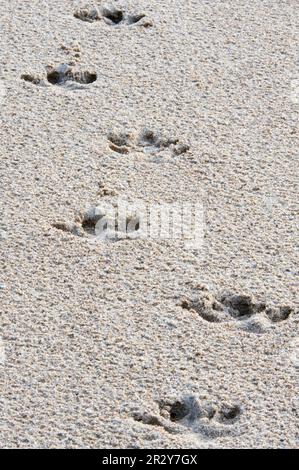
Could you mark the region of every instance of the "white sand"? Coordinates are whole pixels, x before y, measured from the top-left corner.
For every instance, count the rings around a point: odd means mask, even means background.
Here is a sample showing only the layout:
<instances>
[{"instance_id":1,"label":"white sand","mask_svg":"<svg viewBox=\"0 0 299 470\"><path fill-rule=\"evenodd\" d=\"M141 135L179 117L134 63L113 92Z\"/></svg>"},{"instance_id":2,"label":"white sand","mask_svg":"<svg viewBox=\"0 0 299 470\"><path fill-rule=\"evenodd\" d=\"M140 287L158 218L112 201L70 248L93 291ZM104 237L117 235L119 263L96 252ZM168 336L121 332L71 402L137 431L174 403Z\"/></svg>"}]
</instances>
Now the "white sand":
<instances>
[{"instance_id":1,"label":"white sand","mask_svg":"<svg viewBox=\"0 0 299 470\"><path fill-rule=\"evenodd\" d=\"M67 0L1 0L0 89L1 118L0 175L1 200L0 243L1 251L0 290L1 334L3 338L0 447L177 448L296 447L298 340L298 256L296 250L298 199L298 61L295 26L298 21L297 0L166 0L118 1L114 3L130 13L145 13L145 17L131 26L132 16L115 26L104 20L97 2L99 14L90 12L94 22L86 22L72 16L87 2ZM188 249L182 240L135 238L116 241L96 240L82 228L79 212L117 199L165 204L186 201L203 204L205 216L204 248L200 251ZM146 149L138 137L145 126L164 139ZM191 148L182 154L166 141L172 135ZM250 297L221 299L222 292ZM74 68L57 69L67 74L63 77L54 68L67 63ZM131 135L125 142L116 142L123 131ZM54 83L71 77L66 83Z\"/></svg>"}]
</instances>

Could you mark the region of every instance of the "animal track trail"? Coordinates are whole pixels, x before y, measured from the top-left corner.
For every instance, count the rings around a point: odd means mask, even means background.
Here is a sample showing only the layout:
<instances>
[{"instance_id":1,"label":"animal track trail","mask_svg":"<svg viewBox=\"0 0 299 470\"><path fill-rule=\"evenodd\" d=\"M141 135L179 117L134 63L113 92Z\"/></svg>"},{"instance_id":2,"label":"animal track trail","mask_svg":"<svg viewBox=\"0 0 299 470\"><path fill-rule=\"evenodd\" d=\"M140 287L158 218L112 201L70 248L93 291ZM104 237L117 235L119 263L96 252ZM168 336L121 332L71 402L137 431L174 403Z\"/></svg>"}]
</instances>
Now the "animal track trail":
<instances>
[{"instance_id":1,"label":"animal track trail","mask_svg":"<svg viewBox=\"0 0 299 470\"><path fill-rule=\"evenodd\" d=\"M252 333L260 334L265 332L276 324L286 321L294 314L294 309L288 305L276 307L269 306L264 302L256 302L252 295L242 294L233 294L227 293L216 297L211 293L203 289L200 295L190 299L184 299L181 303L181 307L187 310L195 312L205 321L213 323L223 323L228 322L233 323L239 328Z\"/></svg>"},{"instance_id":2,"label":"animal track trail","mask_svg":"<svg viewBox=\"0 0 299 470\"><path fill-rule=\"evenodd\" d=\"M174 398L158 401L159 413L145 412L134 410L131 414L133 419L146 425L157 426L161 427L166 431L173 434L182 434L189 432L203 437L212 439L229 435L236 435L240 433L239 421L242 413L242 409L239 404L225 403L218 404L214 403L202 403L194 396L187 396L180 398Z\"/></svg>"},{"instance_id":3,"label":"animal track trail","mask_svg":"<svg viewBox=\"0 0 299 470\"><path fill-rule=\"evenodd\" d=\"M145 13L133 14L119 8L112 6L108 5L100 7L100 9L93 7L89 7L77 10L74 14L74 17L83 21L91 23L103 20L107 24L114 27L123 26L129 26L136 25L141 26L146 28L153 26L153 22L146 18Z\"/></svg>"},{"instance_id":4,"label":"animal track trail","mask_svg":"<svg viewBox=\"0 0 299 470\"><path fill-rule=\"evenodd\" d=\"M67 86L71 89L78 88L82 88L82 86L91 84L97 80L97 76L96 72L92 71L82 71L78 70L67 64L62 64L56 67L50 66L46 67L46 74L45 78L34 77L33 75L27 74L23 74L21 77L22 79L35 85L45 86L48 85L63 86Z\"/></svg>"},{"instance_id":5,"label":"animal track trail","mask_svg":"<svg viewBox=\"0 0 299 470\"><path fill-rule=\"evenodd\" d=\"M108 135L108 147L113 151L122 154L126 154L130 152L130 150L141 151L145 153L158 153L164 150L168 150L172 152L173 155L177 156L187 152L190 148L188 144L181 143L177 137L172 137L166 136L161 133L155 132L153 130L145 128L140 133L136 135L130 132L110 132Z\"/></svg>"}]
</instances>

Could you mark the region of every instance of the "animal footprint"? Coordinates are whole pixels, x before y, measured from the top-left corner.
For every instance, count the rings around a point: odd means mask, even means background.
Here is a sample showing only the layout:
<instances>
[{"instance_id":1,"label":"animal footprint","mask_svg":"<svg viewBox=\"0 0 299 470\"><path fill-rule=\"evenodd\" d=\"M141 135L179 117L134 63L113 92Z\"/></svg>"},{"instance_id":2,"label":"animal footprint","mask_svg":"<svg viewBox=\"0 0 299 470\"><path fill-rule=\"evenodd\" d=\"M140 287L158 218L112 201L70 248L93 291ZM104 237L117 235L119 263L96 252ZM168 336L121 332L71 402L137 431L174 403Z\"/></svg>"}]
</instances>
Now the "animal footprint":
<instances>
[{"instance_id":1,"label":"animal footprint","mask_svg":"<svg viewBox=\"0 0 299 470\"><path fill-rule=\"evenodd\" d=\"M91 23L97 21L103 20L107 24L113 26L128 25L128 26L136 24L140 26L147 27L152 26L152 22L145 19L146 14L131 14L125 11L120 9L113 6L104 6L99 9L93 7L81 9L74 13L74 17L83 21L89 22Z\"/></svg>"},{"instance_id":2,"label":"animal footprint","mask_svg":"<svg viewBox=\"0 0 299 470\"><path fill-rule=\"evenodd\" d=\"M140 220L138 214L133 210L127 210L123 215L119 215L117 211L117 205L112 203L102 203L101 205L92 207L82 215L79 215L74 223L58 222L53 224L53 228L67 232L80 237L87 237L95 239L110 241L117 241L125 239L132 239L140 237Z\"/></svg>"},{"instance_id":3,"label":"animal footprint","mask_svg":"<svg viewBox=\"0 0 299 470\"><path fill-rule=\"evenodd\" d=\"M194 396L186 396L186 397L162 400L158 402L159 413L148 412L150 411L142 412L136 409L131 413L133 419L146 425L158 426L162 427L169 433L181 433L189 432L203 436L207 438L214 438L229 435L235 435L240 432L239 425L239 420L242 413L242 409L238 404L224 403L220 404L212 403L202 403Z\"/></svg>"},{"instance_id":4,"label":"animal footprint","mask_svg":"<svg viewBox=\"0 0 299 470\"><path fill-rule=\"evenodd\" d=\"M130 148L147 153L156 153L168 149L175 155L181 155L189 150L189 145L181 143L178 138L165 136L160 133L157 133L150 129L145 128L137 136L132 133L128 133L124 132L120 133L112 132L108 135L108 144L110 149L116 152L124 154L129 152Z\"/></svg>"},{"instance_id":5,"label":"animal footprint","mask_svg":"<svg viewBox=\"0 0 299 470\"><path fill-rule=\"evenodd\" d=\"M110 206L107 208L103 206L99 207L91 208L84 216L82 223L82 228L86 233L103 239L115 241L122 239L137 238L139 234L140 222L138 214L133 211L129 211L122 215L118 214L116 206L115 208Z\"/></svg>"},{"instance_id":6,"label":"animal footprint","mask_svg":"<svg viewBox=\"0 0 299 470\"><path fill-rule=\"evenodd\" d=\"M97 80L97 75L95 72L83 71L83 72L75 69L67 64L62 64L57 67L50 66L46 67L46 79L35 77L29 74L23 74L21 78L36 85L45 85L47 84L63 86L70 84L70 88L74 88L73 84L85 85L90 84Z\"/></svg>"},{"instance_id":7,"label":"animal footprint","mask_svg":"<svg viewBox=\"0 0 299 470\"><path fill-rule=\"evenodd\" d=\"M91 84L97 80L97 75L95 72L83 71L85 72L75 70L70 66L66 64L63 64L57 67L47 67L47 81L53 85L64 85L68 82L75 82L81 84Z\"/></svg>"},{"instance_id":8,"label":"animal footprint","mask_svg":"<svg viewBox=\"0 0 299 470\"><path fill-rule=\"evenodd\" d=\"M189 300L184 299L181 304L182 308L198 313L205 321L218 323L225 322L233 322L241 328L250 332L257 333L263 333L269 328L277 323L285 321L294 313L293 309L289 306L272 307L263 302L256 302L251 295L241 294L224 294L217 297L205 290L200 296Z\"/></svg>"},{"instance_id":9,"label":"animal footprint","mask_svg":"<svg viewBox=\"0 0 299 470\"><path fill-rule=\"evenodd\" d=\"M238 429L234 426L238 421L242 412L240 405L227 403L221 404L200 403L195 396L187 396L180 399L161 401L159 405L161 416L169 420L187 428L191 431L197 434L201 434L211 438L220 437L225 435L237 433Z\"/></svg>"}]
</instances>

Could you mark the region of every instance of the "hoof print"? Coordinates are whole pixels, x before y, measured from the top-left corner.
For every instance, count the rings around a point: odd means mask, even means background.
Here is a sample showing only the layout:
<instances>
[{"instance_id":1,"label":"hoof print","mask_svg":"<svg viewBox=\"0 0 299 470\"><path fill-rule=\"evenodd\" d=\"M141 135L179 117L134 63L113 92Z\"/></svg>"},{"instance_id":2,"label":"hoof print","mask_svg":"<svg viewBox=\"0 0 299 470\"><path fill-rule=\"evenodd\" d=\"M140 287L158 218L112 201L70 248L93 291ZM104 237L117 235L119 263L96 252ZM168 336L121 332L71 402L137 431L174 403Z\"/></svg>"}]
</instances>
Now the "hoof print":
<instances>
[{"instance_id":1,"label":"hoof print","mask_svg":"<svg viewBox=\"0 0 299 470\"><path fill-rule=\"evenodd\" d=\"M244 330L253 333L263 333L276 324L286 320L295 312L290 306L274 307L270 307L264 302L256 302L252 295L242 294L225 294L215 297L211 292L203 291L200 296L190 299L183 299L181 303L181 307L192 312L197 313L200 317L206 321L214 323L230 322Z\"/></svg>"}]
</instances>

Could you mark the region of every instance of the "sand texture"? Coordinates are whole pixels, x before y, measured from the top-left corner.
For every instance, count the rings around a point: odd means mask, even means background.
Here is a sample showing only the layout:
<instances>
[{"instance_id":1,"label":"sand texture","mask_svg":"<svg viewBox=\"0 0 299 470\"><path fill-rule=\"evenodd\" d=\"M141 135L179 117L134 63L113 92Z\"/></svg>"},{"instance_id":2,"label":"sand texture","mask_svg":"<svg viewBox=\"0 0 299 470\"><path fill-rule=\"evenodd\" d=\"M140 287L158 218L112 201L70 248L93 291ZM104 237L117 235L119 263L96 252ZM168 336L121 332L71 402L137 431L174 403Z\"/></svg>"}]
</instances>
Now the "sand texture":
<instances>
[{"instance_id":1,"label":"sand texture","mask_svg":"<svg viewBox=\"0 0 299 470\"><path fill-rule=\"evenodd\" d=\"M8 448L293 448L297 447L299 342L298 337L298 131L299 87L298 54L298 0L154 0L102 2L71 0L0 0L0 118L0 223L1 409L0 447ZM199 250L186 245L184 238L140 237L138 209L126 219L134 228L124 236L119 224L115 237L95 237L96 209L114 206L118 200L148 204L200 204L204 214L203 244Z\"/></svg>"}]
</instances>

